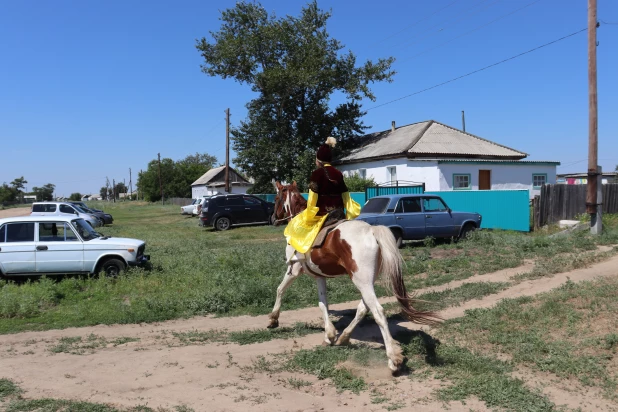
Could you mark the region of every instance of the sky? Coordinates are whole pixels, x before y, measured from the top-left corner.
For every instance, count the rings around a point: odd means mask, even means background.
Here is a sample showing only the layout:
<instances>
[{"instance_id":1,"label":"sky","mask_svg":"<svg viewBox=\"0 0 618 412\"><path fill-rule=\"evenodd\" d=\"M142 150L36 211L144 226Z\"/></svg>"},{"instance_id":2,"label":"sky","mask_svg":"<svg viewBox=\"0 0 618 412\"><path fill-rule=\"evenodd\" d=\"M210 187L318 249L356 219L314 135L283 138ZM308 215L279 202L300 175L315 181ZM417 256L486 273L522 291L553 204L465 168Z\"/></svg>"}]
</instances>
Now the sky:
<instances>
[{"instance_id":1,"label":"sky","mask_svg":"<svg viewBox=\"0 0 618 412\"><path fill-rule=\"evenodd\" d=\"M24 175L29 187L56 184L56 195L98 192L108 178L129 183L129 168L136 182L137 172L158 156L178 160L190 154L207 152L225 161L225 109L230 108L232 127L246 117L246 103L254 97L248 85L205 75L200 69L202 59L194 43L220 27L220 11L234 6L235 1L138 1L110 0L103 2L63 0L53 1L0 1L0 149L3 154L0 164L0 183ZM399 126L432 119L460 129L462 109L466 115L466 131L530 154L528 159L560 161L558 173L587 171L588 118L587 35L585 31L531 53L442 86L388 104L384 104L482 68L587 28L587 0L393 0L381 3L374 0L320 0L319 7L332 12L327 31L358 56L358 62L394 56L395 81L372 85L377 101L364 101L365 123L374 131L388 130L393 119ZM605 171L615 170L618 157L618 0L598 0L598 51L599 163ZM262 5L277 16L298 15L305 1L287 0L263 0Z\"/></svg>"}]
</instances>

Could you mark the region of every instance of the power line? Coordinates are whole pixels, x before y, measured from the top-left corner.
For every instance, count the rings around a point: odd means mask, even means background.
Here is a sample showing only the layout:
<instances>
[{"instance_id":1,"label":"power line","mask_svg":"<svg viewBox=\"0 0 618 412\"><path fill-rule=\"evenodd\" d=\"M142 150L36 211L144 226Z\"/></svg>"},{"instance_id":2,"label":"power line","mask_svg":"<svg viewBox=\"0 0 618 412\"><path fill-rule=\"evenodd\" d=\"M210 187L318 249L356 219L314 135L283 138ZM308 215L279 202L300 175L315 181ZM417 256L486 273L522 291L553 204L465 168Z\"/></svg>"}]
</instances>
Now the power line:
<instances>
[{"instance_id":1,"label":"power line","mask_svg":"<svg viewBox=\"0 0 618 412\"><path fill-rule=\"evenodd\" d=\"M471 30L453 38L434 47L425 50L409 58L404 60L398 61L398 63L402 63L408 61L426 53L441 47L449 43L458 39L474 32L480 29L488 26L504 18L509 16L530 6L542 0L536 0L522 7L510 12L495 19L483 25L477 27Z\"/></svg>"},{"instance_id":2,"label":"power line","mask_svg":"<svg viewBox=\"0 0 618 412\"><path fill-rule=\"evenodd\" d=\"M407 48L415 44L420 40L432 34L438 33L448 28L453 26L461 21L468 19L473 16L487 9L502 0L496 0L482 8L474 13L470 15L464 16L451 22L448 25L444 26L443 23L439 23L431 27L430 27L428 31L439 26L443 26L435 32L429 32L423 36L422 36L415 41L406 44L401 47ZM464 14L480 5L487 0L482 0L481 2L476 4L472 7L466 10Z\"/></svg>"},{"instance_id":3,"label":"power line","mask_svg":"<svg viewBox=\"0 0 618 412\"><path fill-rule=\"evenodd\" d=\"M618 25L618 23L611 22L607 22L603 20L599 20L599 22L600 22L607 25Z\"/></svg>"},{"instance_id":4,"label":"power line","mask_svg":"<svg viewBox=\"0 0 618 412\"><path fill-rule=\"evenodd\" d=\"M444 10L460 0L455 0L443 7L437 10L428 16L417 21L408 26L405 27L399 31L370 45L370 46L374 46L387 40L395 36L424 21L429 19L431 17L443 10Z\"/></svg>"},{"instance_id":5,"label":"power line","mask_svg":"<svg viewBox=\"0 0 618 412\"><path fill-rule=\"evenodd\" d=\"M550 42L524 52L476 70L441 83L435 85L413 93L401 97L367 109L368 111L393 103L438 87L442 86L485 70L517 58L535 51L571 37L583 32L587 30L587 28L578 31Z\"/></svg>"}]
</instances>

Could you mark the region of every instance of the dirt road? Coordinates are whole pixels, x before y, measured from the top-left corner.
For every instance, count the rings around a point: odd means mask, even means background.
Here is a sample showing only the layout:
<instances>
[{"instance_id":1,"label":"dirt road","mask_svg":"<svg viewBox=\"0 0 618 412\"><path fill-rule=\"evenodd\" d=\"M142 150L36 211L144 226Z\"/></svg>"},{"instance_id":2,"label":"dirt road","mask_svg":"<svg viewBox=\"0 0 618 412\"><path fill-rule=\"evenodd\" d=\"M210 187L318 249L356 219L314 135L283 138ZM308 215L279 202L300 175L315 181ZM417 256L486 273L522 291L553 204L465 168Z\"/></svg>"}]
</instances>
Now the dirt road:
<instances>
[{"instance_id":1,"label":"dirt road","mask_svg":"<svg viewBox=\"0 0 618 412\"><path fill-rule=\"evenodd\" d=\"M0 377L10 378L19 384L28 398L50 397L106 403L122 407L141 405L169 408L185 405L197 411L234 411L250 409L254 411L384 411L384 405L372 404L370 390L359 394L337 393L330 380L319 380L309 375L278 372L256 371L248 368L261 356L315 347L322 342L322 333L311 334L301 338L276 340L243 346L227 343L183 344L174 336L174 332L221 330L236 331L265 327L268 321L266 316L242 316L231 318L198 317L155 324L102 326L15 334L0 336ZM402 411L414 410L441 411L447 407L451 410L488 410L484 403L474 400L444 404L435 400L431 393L445 383L431 378L420 382L405 376L393 378L384 364L355 371L371 385L387 392L392 402L399 402ZM520 283L493 295L442 311L441 315L447 319L462 316L467 309L492 306L505 297L531 296L558 287L569 279L574 282L618 275L618 256L591 267ZM573 388L547 383L542 390L554 403L584 410L613 410L618 407L591 389L581 394ZM532 265L478 276L439 287L418 291L440 290L478 281L506 281L516 274L531 271ZM281 326L290 326L298 322L320 322L320 313L317 307L281 313ZM352 338L374 344L381 341L379 330L373 321L368 320L360 324ZM60 339L78 336L94 344L82 354L72 354L59 349ZM355 309L357 301L330 306L335 315L351 315ZM519 378L528 382L549 382L548 378L533 372L519 372ZM312 383L298 388L290 384L290 378L301 379ZM399 322L391 328L419 329L417 325Z\"/></svg>"},{"instance_id":2,"label":"dirt road","mask_svg":"<svg viewBox=\"0 0 618 412\"><path fill-rule=\"evenodd\" d=\"M25 216L29 215L31 212L31 208L29 207L23 207L21 208L11 208L3 210L0 210L0 218L14 217Z\"/></svg>"}]
</instances>

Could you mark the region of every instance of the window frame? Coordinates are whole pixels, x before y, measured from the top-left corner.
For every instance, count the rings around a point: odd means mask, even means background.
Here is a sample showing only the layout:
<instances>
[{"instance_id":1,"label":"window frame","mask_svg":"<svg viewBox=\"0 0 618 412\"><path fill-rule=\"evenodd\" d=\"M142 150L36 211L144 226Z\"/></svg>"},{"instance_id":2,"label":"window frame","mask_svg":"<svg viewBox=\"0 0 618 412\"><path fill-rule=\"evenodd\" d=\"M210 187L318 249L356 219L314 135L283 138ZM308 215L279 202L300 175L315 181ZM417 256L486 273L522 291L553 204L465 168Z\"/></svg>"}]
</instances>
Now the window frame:
<instances>
[{"instance_id":1,"label":"window frame","mask_svg":"<svg viewBox=\"0 0 618 412\"><path fill-rule=\"evenodd\" d=\"M547 184L548 179L547 177L547 173L533 173L532 176L532 183L533 189L541 189L544 184ZM544 181L543 185L539 186L535 185L535 183L534 181L536 176L542 176L544 177Z\"/></svg>"},{"instance_id":2,"label":"window frame","mask_svg":"<svg viewBox=\"0 0 618 412\"><path fill-rule=\"evenodd\" d=\"M472 190L472 183L471 174L469 173L453 173L452 178L452 186L453 190ZM455 182L457 177L461 177L459 176L466 176L468 179L468 187L456 187L456 186Z\"/></svg>"},{"instance_id":3,"label":"window frame","mask_svg":"<svg viewBox=\"0 0 618 412\"><path fill-rule=\"evenodd\" d=\"M360 178L365 179L366 179L366 173L367 169L365 168L361 168L360 170L359 168L359 173L358 173Z\"/></svg>"},{"instance_id":4,"label":"window frame","mask_svg":"<svg viewBox=\"0 0 618 412\"><path fill-rule=\"evenodd\" d=\"M4 234L2 235L4 236L0 239L0 243L5 243L6 241L7 227L6 229L7 224L4 224L0 226L0 233Z\"/></svg>"},{"instance_id":5,"label":"window frame","mask_svg":"<svg viewBox=\"0 0 618 412\"><path fill-rule=\"evenodd\" d=\"M397 181L397 170L396 166L388 166L386 167L387 173L387 181L390 183L396 183ZM393 178L393 173L394 175L394 181ZM394 174L393 172L394 170Z\"/></svg>"},{"instance_id":6,"label":"window frame","mask_svg":"<svg viewBox=\"0 0 618 412\"><path fill-rule=\"evenodd\" d=\"M422 213L441 213L448 212L449 208L447 204L445 203L443 199L435 197L423 197L422 200ZM433 201L431 200L439 202L444 206L444 210L427 210L426 206L425 205L426 202Z\"/></svg>"},{"instance_id":7,"label":"window frame","mask_svg":"<svg viewBox=\"0 0 618 412\"><path fill-rule=\"evenodd\" d=\"M5 225L5 244L12 243L34 243L38 237L37 234L37 226L35 221L27 222L16 222L7 222ZM26 240L10 241L8 240L9 234L9 225L32 225L32 240Z\"/></svg>"}]
</instances>

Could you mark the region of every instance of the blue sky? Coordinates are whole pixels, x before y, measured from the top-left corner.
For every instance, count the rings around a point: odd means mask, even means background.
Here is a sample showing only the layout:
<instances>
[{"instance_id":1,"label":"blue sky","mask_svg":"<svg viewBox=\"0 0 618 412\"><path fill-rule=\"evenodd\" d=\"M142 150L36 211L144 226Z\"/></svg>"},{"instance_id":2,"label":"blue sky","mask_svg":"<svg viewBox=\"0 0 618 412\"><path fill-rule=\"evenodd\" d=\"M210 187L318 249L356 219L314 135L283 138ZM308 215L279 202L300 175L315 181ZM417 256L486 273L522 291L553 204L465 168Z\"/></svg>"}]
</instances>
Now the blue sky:
<instances>
[{"instance_id":1,"label":"blue sky","mask_svg":"<svg viewBox=\"0 0 618 412\"><path fill-rule=\"evenodd\" d=\"M253 97L248 86L207 76L200 72L201 57L194 46L196 40L219 28L219 10L234 6L234 1L119 1L91 2L62 0L54 1L0 1L0 142L4 156L0 166L0 183L24 175L32 187L54 182L58 194L98 192L106 178L129 182L128 168L133 168L133 176L158 154L178 160L194 152L207 152L225 160L225 108L230 108L234 125L246 116L245 104ZM395 82L374 85L377 101L364 103L367 109L489 65L587 27L586 0L400 0L384 2L365 0L320 0L320 8L332 10L328 31L362 60L391 56L397 57ZM466 131L531 154L529 159L562 161L559 172L585 171L587 167L588 102L587 97L587 36L585 32L538 51L430 91L368 111L364 121L373 131L389 129L391 120L401 125L432 119L460 128L462 110L466 111ZM598 31L599 157L604 170L613 170L618 163L618 25L602 24ZM261 3L276 15L297 14L305 1L267 0ZM598 0L599 20L618 23L618 1Z\"/></svg>"}]
</instances>

